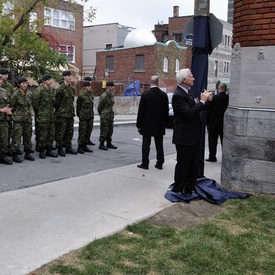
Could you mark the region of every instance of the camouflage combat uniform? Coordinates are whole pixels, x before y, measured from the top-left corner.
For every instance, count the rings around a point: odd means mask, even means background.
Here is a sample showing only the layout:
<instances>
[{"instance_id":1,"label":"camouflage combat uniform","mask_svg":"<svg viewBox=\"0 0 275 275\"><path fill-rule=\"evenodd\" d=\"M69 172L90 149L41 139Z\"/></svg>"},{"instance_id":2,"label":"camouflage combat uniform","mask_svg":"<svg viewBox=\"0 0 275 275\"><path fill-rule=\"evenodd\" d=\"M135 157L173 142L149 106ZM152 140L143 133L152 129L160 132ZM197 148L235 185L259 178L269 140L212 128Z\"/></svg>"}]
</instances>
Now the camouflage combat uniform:
<instances>
[{"instance_id":1,"label":"camouflage combat uniform","mask_svg":"<svg viewBox=\"0 0 275 275\"><path fill-rule=\"evenodd\" d=\"M87 145L90 139L91 134L93 129L94 113L94 106L93 101L94 97L92 92L86 92L82 89L79 93L79 95L77 99L77 104L76 109L77 115L79 118L79 126L78 133L79 131L78 140L78 144L83 145Z\"/></svg>"},{"instance_id":2,"label":"camouflage combat uniform","mask_svg":"<svg viewBox=\"0 0 275 275\"><path fill-rule=\"evenodd\" d=\"M71 143L73 137L74 129L74 118L75 114L74 109L74 96L75 92L72 86L67 86L63 83L56 91L55 101L56 113L56 124L55 122L56 130L55 138L58 147L63 147L70 148L72 144Z\"/></svg>"},{"instance_id":3,"label":"camouflage combat uniform","mask_svg":"<svg viewBox=\"0 0 275 275\"><path fill-rule=\"evenodd\" d=\"M54 109L55 101L55 91L51 88L47 89L43 86L39 86L33 94L33 107L35 114L35 122L36 127L35 131L36 135L37 147L39 150L44 149L49 149L52 145L55 138L55 113Z\"/></svg>"},{"instance_id":4,"label":"camouflage combat uniform","mask_svg":"<svg viewBox=\"0 0 275 275\"><path fill-rule=\"evenodd\" d=\"M26 152L30 152L32 148L32 144L31 140L32 134L32 117L31 113L32 101L32 93L27 90L25 94L22 94L19 88L11 96L10 104L12 109L12 113L13 113L11 117L13 122L12 139L12 152L14 153L18 152L19 147L21 142L21 137L23 137L24 151Z\"/></svg>"},{"instance_id":5,"label":"camouflage combat uniform","mask_svg":"<svg viewBox=\"0 0 275 275\"><path fill-rule=\"evenodd\" d=\"M5 153L3 154L7 154L8 152L8 140L9 126L8 122L10 119L8 115L4 113L0 112L0 154ZM9 105L9 98L6 90L2 88L0 88L0 107L1 109Z\"/></svg>"},{"instance_id":6,"label":"camouflage combat uniform","mask_svg":"<svg viewBox=\"0 0 275 275\"><path fill-rule=\"evenodd\" d=\"M2 88L6 90L8 98L10 99L12 94L13 94L14 89L12 85L8 81L4 81L4 84L3 82ZM8 146L10 150L11 145L10 143L11 139L12 125L12 121L10 118L8 121L9 128L8 131Z\"/></svg>"},{"instance_id":7,"label":"camouflage combat uniform","mask_svg":"<svg viewBox=\"0 0 275 275\"><path fill-rule=\"evenodd\" d=\"M112 141L113 127L114 115L114 111L113 107L114 103L114 96L113 94L108 92L104 92L100 97L98 107L98 112L100 116L100 134L99 141L102 142L108 141L106 142L110 143Z\"/></svg>"}]
</instances>

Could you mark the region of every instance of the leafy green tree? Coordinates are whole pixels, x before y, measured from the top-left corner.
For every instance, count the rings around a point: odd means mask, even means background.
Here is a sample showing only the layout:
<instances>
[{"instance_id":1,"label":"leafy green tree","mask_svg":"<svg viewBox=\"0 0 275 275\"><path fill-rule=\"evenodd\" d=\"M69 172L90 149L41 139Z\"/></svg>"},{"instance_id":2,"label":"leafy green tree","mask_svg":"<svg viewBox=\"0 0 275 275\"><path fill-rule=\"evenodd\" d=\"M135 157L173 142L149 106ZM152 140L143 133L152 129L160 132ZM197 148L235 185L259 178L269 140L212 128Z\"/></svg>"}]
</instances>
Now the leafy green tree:
<instances>
[{"instance_id":1,"label":"leafy green tree","mask_svg":"<svg viewBox=\"0 0 275 275\"><path fill-rule=\"evenodd\" d=\"M52 50L47 42L37 34L37 30L41 29L44 24L44 20L35 20L30 23L30 16L38 7L45 6L53 7L57 6L60 1L56 0L14 0L8 1L4 0L0 0L0 66L11 68L15 76L23 74L37 79L46 72L51 72L54 78L58 73L58 68L67 66L69 62L67 57L60 52ZM85 11L83 20L85 19L91 22L95 17L97 10L92 7ZM66 2L75 9L77 4L74 0L67 0ZM87 2L87 0L78 0L82 2Z\"/></svg>"}]
</instances>

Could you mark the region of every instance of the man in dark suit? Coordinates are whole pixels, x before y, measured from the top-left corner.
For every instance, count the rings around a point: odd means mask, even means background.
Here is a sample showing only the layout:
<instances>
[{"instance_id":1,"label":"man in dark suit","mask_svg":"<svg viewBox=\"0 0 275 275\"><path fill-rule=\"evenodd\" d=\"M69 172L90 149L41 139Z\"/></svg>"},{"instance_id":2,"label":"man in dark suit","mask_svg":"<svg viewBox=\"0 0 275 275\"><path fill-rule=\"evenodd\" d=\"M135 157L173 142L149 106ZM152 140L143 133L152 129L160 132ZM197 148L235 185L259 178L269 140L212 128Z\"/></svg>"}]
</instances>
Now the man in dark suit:
<instances>
[{"instance_id":1,"label":"man in dark suit","mask_svg":"<svg viewBox=\"0 0 275 275\"><path fill-rule=\"evenodd\" d=\"M139 106L136 125L140 134L143 136L142 145L142 163L136 167L145 169L149 169L149 157L151 141L151 137L154 137L155 144L157 153L156 157L157 161L155 167L161 170L164 162L163 137L165 134L165 128L167 123L168 117L168 98L166 93L161 90L158 86L159 80L158 76L152 76L150 83L151 86L149 90L142 94Z\"/></svg>"},{"instance_id":2,"label":"man in dark suit","mask_svg":"<svg viewBox=\"0 0 275 275\"><path fill-rule=\"evenodd\" d=\"M201 95L200 101L198 98L194 98L194 95L189 88L193 85L194 77L189 69L182 69L177 73L176 77L178 85L175 92L172 100L172 104L174 112L174 124L173 143L175 144L177 153L177 162L175 168L174 179L174 183L172 191L183 194L187 196L192 194L197 179L199 162L200 150L201 128L200 111L206 108L206 103L211 100L213 96L211 92L205 90Z\"/></svg>"},{"instance_id":3,"label":"man in dark suit","mask_svg":"<svg viewBox=\"0 0 275 275\"><path fill-rule=\"evenodd\" d=\"M217 160L216 156L218 139L220 136L221 146L223 143L223 130L224 114L228 106L229 102L229 97L226 93L227 89L227 85L224 83L219 84L219 90L218 94L214 95L213 99L207 108L206 113L206 124L208 131L209 154L209 158L205 161L216 162Z\"/></svg>"}]
</instances>

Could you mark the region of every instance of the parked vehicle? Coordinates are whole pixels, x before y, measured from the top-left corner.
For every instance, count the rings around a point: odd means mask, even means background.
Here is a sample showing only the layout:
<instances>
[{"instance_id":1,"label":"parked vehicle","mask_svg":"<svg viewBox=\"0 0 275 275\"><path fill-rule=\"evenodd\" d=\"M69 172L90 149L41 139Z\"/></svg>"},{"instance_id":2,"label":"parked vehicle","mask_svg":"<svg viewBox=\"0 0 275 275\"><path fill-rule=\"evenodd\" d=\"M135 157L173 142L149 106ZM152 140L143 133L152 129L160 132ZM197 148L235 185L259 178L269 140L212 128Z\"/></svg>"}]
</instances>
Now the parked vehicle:
<instances>
[{"instance_id":1,"label":"parked vehicle","mask_svg":"<svg viewBox=\"0 0 275 275\"><path fill-rule=\"evenodd\" d=\"M169 108L168 115L168 119L167 128L173 128L174 122L174 113L172 105L172 101L173 93L167 93L168 99Z\"/></svg>"}]
</instances>

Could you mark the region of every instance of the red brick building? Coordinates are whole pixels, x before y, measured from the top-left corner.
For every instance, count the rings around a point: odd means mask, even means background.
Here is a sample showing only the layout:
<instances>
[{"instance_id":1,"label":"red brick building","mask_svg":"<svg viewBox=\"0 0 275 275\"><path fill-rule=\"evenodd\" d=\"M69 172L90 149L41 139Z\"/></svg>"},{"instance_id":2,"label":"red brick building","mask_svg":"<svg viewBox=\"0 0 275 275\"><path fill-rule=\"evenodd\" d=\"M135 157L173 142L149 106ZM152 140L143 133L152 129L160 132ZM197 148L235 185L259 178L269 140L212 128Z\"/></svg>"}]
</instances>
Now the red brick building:
<instances>
[{"instance_id":1,"label":"red brick building","mask_svg":"<svg viewBox=\"0 0 275 275\"><path fill-rule=\"evenodd\" d=\"M177 42L180 46L184 46L186 45L184 39L184 27L189 21L189 20L193 18L193 15L187 16L179 16L179 7L174 5L173 10L173 17L169 17L168 20L168 24L160 24L160 23L154 26L153 34L154 34L158 42L160 42L164 43L169 40L173 40ZM189 47L186 50L186 61L185 66L191 68L192 54L192 49L193 48Z\"/></svg>"},{"instance_id":2,"label":"red brick building","mask_svg":"<svg viewBox=\"0 0 275 275\"><path fill-rule=\"evenodd\" d=\"M174 91L176 85L175 74L179 69L179 68L184 66L186 60L185 55L186 48L178 45L175 41L168 41L165 43L156 42L151 45L141 45L132 47L98 51L97 54L97 73L96 71L97 81L101 81L104 77L108 80L112 80L118 83L129 83L129 80L139 80L141 84L141 89L146 89L149 85L150 77L157 74L160 78L160 87L166 88L167 91Z\"/></svg>"},{"instance_id":3,"label":"red brick building","mask_svg":"<svg viewBox=\"0 0 275 275\"><path fill-rule=\"evenodd\" d=\"M72 69L73 67L77 71L81 71L83 63L83 6L78 4L74 4L74 6L65 1L58 1L58 5L53 6L41 7L37 8L36 11L31 13L31 19L40 19L38 20L46 19L45 23L43 27L38 33L40 35L49 42L53 50L57 50L61 52L69 58Z\"/></svg>"}]
</instances>

